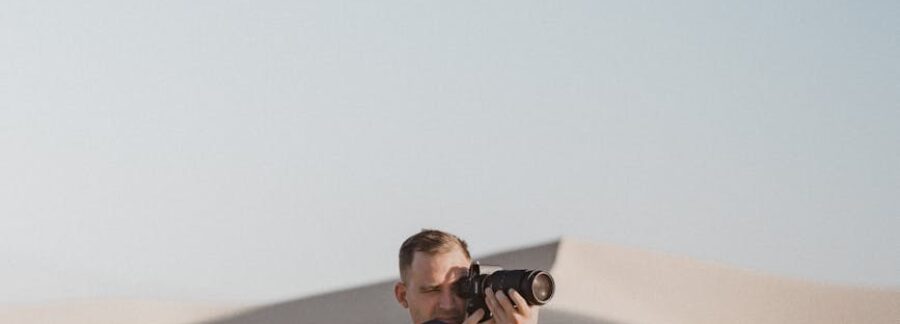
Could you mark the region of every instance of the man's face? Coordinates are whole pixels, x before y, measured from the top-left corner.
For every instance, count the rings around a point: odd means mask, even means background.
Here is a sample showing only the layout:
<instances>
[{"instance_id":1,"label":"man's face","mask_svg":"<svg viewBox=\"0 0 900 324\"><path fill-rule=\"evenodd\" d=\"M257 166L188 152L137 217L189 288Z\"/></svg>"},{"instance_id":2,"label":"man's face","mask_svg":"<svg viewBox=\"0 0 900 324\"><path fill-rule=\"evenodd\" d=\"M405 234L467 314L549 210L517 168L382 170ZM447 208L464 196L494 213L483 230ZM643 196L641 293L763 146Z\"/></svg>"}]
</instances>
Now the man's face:
<instances>
[{"instance_id":1,"label":"man's face","mask_svg":"<svg viewBox=\"0 0 900 324\"><path fill-rule=\"evenodd\" d=\"M457 279L466 275L470 261L458 247L448 252L432 255L422 252L415 252L411 266L408 270L406 283L397 283L395 290L397 299L404 307L408 308L413 322L419 324L432 319L438 319L447 323L459 324L464 320L465 312L465 300L456 295L453 290L453 284Z\"/></svg>"}]
</instances>

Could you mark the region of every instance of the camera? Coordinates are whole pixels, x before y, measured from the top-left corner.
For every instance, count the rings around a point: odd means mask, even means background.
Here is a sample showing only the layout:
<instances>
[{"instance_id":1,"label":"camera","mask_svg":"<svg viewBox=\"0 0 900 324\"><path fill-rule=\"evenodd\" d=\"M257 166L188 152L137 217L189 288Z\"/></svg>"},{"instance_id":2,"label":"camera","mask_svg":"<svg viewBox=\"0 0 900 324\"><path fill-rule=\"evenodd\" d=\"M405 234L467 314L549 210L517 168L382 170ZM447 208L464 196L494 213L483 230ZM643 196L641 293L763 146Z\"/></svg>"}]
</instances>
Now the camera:
<instances>
[{"instance_id":1,"label":"camera","mask_svg":"<svg viewBox=\"0 0 900 324\"><path fill-rule=\"evenodd\" d=\"M484 309L484 316L479 322L491 319L492 315L486 305L484 290L489 287L494 291L503 291L507 294L509 289L514 289L527 301L528 305L544 305L553 297L555 286L553 278L547 271L526 269L512 270L503 270L499 267L481 266L477 261L472 263L466 276L454 283L454 291L462 298L467 299L466 308L466 313L471 314L479 309Z\"/></svg>"}]
</instances>

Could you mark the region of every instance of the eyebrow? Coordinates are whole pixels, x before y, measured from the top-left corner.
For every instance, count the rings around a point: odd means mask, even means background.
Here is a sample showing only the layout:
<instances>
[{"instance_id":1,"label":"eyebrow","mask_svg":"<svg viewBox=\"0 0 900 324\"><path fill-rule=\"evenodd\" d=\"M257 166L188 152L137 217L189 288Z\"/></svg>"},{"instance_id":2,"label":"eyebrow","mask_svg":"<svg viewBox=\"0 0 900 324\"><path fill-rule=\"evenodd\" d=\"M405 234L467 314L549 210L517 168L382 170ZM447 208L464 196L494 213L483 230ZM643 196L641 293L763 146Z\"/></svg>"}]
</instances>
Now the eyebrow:
<instances>
[{"instance_id":1,"label":"eyebrow","mask_svg":"<svg viewBox=\"0 0 900 324\"><path fill-rule=\"evenodd\" d=\"M443 283L438 282L440 283L433 283L421 284L419 288L419 291L424 291L439 290L441 286ZM466 268L459 268L461 269L456 269L458 276L457 280L468 275L468 269Z\"/></svg>"},{"instance_id":2,"label":"eyebrow","mask_svg":"<svg viewBox=\"0 0 900 324\"><path fill-rule=\"evenodd\" d=\"M427 291L439 289L440 285L441 284L431 284L427 285L423 285L420 287L420 291Z\"/></svg>"}]
</instances>

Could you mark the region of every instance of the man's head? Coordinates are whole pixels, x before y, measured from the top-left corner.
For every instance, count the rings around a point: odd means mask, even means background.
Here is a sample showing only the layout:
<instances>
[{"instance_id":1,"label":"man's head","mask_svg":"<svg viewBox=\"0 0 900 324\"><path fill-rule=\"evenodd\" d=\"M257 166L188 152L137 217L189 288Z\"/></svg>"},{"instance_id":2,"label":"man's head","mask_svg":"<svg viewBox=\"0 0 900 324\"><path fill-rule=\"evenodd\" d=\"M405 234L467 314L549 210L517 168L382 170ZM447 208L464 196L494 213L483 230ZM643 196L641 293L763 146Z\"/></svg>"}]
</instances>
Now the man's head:
<instances>
[{"instance_id":1,"label":"man's head","mask_svg":"<svg viewBox=\"0 0 900 324\"><path fill-rule=\"evenodd\" d=\"M395 284L395 297L400 304L409 310L412 321L418 324L433 319L439 319L448 323L461 323L465 315L465 301L454 293L452 285L459 278L464 276L471 261L466 242L454 235L436 230L423 230L408 238L401 246L399 254L399 265L401 281Z\"/></svg>"}]
</instances>

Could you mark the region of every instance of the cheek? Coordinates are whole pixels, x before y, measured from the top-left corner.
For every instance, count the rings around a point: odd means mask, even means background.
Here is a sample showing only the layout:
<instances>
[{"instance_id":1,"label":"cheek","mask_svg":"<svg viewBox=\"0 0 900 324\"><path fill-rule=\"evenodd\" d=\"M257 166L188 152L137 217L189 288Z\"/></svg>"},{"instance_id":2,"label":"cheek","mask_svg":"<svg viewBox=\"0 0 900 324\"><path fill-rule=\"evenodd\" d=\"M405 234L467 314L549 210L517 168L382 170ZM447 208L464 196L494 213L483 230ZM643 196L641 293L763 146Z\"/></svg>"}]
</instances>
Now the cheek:
<instances>
[{"instance_id":1,"label":"cheek","mask_svg":"<svg viewBox=\"0 0 900 324\"><path fill-rule=\"evenodd\" d=\"M425 320L430 319L430 317L434 311L438 301L436 298L433 298L427 294L418 294L408 299L409 305L409 309L420 319Z\"/></svg>"},{"instance_id":2,"label":"cheek","mask_svg":"<svg viewBox=\"0 0 900 324\"><path fill-rule=\"evenodd\" d=\"M437 302L437 298L430 294L414 294L408 300L411 307L415 307L419 310L427 309L430 310Z\"/></svg>"}]
</instances>

